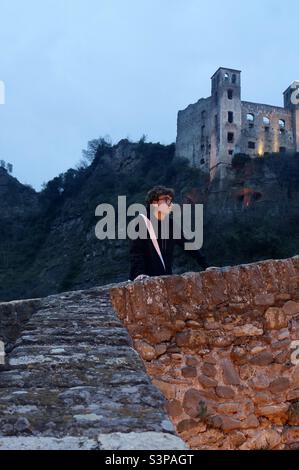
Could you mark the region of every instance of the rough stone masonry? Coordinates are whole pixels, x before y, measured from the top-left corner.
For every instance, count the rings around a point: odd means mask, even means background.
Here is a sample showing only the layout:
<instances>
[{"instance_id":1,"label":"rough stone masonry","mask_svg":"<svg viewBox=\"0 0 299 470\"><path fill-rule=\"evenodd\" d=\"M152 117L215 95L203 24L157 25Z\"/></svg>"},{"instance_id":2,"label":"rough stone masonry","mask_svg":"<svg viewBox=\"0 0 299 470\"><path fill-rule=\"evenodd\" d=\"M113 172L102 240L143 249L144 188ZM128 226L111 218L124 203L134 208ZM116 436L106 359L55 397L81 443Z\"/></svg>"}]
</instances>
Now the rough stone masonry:
<instances>
[{"instance_id":1,"label":"rough stone masonry","mask_svg":"<svg viewBox=\"0 0 299 470\"><path fill-rule=\"evenodd\" d=\"M0 449L187 449L299 449L299 369L292 345L299 340L299 256L283 260L269 260L256 263L210 269L204 272L160 277L53 295L44 298L10 302L0 304L0 338L6 345L6 364L0 367Z\"/></svg>"},{"instance_id":2,"label":"rough stone masonry","mask_svg":"<svg viewBox=\"0 0 299 470\"><path fill-rule=\"evenodd\" d=\"M284 102L284 107L245 101L241 100L241 71L224 67L220 67L211 78L211 96L199 99L196 103L188 105L187 108L178 112L177 123L176 156L187 158L193 166L199 167L202 171L209 173L211 181L217 174L222 179L227 176L233 156L238 153L245 153L252 157L262 157L270 153L299 152L299 112L298 91L299 82L294 82L283 92Z\"/></svg>"},{"instance_id":3,"label":"rough stone masonry","mask_svg":"<svg viewBox=\"0 0 299 470\"><path fill-rule=\"evenodd\" d=\"M109 300L109 286L49 296L45 298L10 302L0 304L0 338L6 345L6 364L0 367L0 450L15 449L157 449L187 449L186 444L176 435L164 407L165 400L162 394L151 382L138 355L134 350L127 332L118 318Z\"/></svg>"},{"instance_id":4,"label":"rough stone masonry","mask_svg":"<svg viewBox=\"0 0 299 470\"><path fill-rule=\"evenodd\" d=\"M110 291L112 303L126 326L155 386L161 390L167 400L167 409L178 434L193 449L299 449L299 355L292 348L299 339L299 256L282 260L270 260L254 263L213 269L204 272L158 277L112 287Z\"/></svg>"}]
</instances>

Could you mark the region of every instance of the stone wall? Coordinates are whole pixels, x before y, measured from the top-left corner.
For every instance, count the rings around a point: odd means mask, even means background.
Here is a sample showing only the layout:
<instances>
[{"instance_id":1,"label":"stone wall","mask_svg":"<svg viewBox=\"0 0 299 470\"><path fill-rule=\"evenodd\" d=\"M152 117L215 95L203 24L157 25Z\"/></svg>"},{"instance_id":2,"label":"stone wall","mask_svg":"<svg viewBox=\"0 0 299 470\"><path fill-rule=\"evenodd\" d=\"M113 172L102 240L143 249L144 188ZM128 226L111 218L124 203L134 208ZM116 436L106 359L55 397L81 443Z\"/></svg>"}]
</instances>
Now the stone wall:
<instances>
[{"instance_id":1,"label":"stone wall","mask_svg":"<svg viewBox=\"0 0 299 470\"><path fill-rule=\"evenodd\" d=\"M177 157L187 158L190 162L192 166L200 167L205 172L209 172L209 165L210 149L209 145L211 140L212 128L211 124L212 120L211 107L212 105L211 98L201 98L195 103L190 105L185 109L178 112L177 119L177 132L175 152ZM202 134L202 127L204 132Z\"/></svg>"},{"instance_id":2,"label":"stone wall","mask_svg":"<svg viewBox=\"0 0 299 470\"><path fill-rule=\"evenodd\" d=\"M285 147L286 151L293 152L296 150L296 145L294 140L292 118L292 112L288 109L280 107L276 107L268 105L242 101L242 138L239 145L241 153L245 153L253 157L257 155L263 155L264 153L279 152L281 147ZM254 116L253 126L251 129L247 120L247 114L253 114ZM279 120L281 119L285 121L285 127L280 134ZM255 142L255 149L249 149L248 144L249 141ZM267 116L270 121L269 125L265 124L262 119ZM267 133L264 128L269 128Z\"/></svg>"},{"instance_id":3,"label":"stone wall","mask_svg":"<svg viewBox=\"0 0 299 470\"><path fill-rule=\"evenodd\" d=\"M28 321L24 323L16 323L20 331L11 351L6 356L5 364L0 366L0 450L120 450L141 450L145 449L182 450L187 449L186 444L177 436L165 410L165 398L159 390L153 386L140 358L132 346L130 337L118 318L110 302L109 285L80 291L72 291L42 298ZM28 300L0 304L0 311L11 314L14 321L25 317L25 307L29 308Z\"/></svg>"},{"instance_id":4,"label":"stone wall","mask_svg":"<svg viewBox=\"0 0 299 470\"><path fill-rule=\"evenodd\" d=\"M163 393L167 400L167 410L178 433L192 449L299 449L299 367L296 363L296 354L292 343L299 339L299 256L283 260L270 260L250 264L221 268L211 268L204 272L152 278L147 280L125 283L110 289L110 296L114 307L127 328L153 382Z\"/></svg>"}]
</instances>

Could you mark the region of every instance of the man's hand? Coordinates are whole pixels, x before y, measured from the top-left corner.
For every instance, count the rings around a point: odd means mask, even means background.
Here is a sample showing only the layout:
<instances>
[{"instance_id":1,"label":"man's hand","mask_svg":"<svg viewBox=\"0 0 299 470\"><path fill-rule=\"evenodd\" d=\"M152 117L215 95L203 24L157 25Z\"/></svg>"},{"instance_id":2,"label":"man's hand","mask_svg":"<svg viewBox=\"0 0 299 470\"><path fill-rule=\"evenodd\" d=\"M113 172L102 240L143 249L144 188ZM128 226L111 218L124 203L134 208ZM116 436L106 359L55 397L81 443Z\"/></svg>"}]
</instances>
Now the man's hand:
<instances>
[{"instance_id":1,"label":"man's hand","mask_svg":"<svg viewBox=\"0 0 299 470\"><path fill-rule=\"evenodd\" d=\"M134 280L134 281L139 280L145 279L149 277L150 276L143 274L141 274L137 276Z\"/></svg>"}]
</instances>

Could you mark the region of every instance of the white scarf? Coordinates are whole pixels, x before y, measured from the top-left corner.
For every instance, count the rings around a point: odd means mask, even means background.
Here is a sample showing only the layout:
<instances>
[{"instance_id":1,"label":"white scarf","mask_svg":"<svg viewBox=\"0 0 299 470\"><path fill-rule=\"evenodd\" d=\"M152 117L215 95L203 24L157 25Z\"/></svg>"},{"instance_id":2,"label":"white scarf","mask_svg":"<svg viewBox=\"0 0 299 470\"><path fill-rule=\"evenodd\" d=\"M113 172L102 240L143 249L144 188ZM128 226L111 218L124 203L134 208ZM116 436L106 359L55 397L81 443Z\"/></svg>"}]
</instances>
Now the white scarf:
<instances>
[{"instance_id":1,"label":"white scarf","mask_svg":"<svg viewBox=\"0 0 299 470\"><path fill-rule=\"evenodd\" d=\"M165 272L166 270L165 264L160 250L160 248L157 239L156 234L154 230L153 226L151 222L144 214L140 214L143 218L147 227L150 237L157 252L163 265Z\"/></svg>"}]
</instances>

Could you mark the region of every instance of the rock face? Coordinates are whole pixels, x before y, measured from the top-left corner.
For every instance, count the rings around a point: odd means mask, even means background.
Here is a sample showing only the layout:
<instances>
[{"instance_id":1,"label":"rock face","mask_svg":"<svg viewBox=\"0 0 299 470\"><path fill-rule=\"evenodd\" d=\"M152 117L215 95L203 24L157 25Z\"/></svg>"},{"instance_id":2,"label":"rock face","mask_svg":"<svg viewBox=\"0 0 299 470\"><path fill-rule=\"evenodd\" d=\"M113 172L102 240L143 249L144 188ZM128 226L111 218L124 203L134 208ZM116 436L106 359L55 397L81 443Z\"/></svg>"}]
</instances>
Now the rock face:
<instances>
[{"instance_id":1,"label":"rock face","mask_svg":"<svg viewBox=\"0 0 299 470\"><path fill-rule=\"evenodd\" d=\"M282 260L269 260L256 263L220 268L212 268L204 272L152 278L132 283L125 283L111 288L110 295L114 307L127 328L153 382L162 392L167 400L167 410L179 435L194 449L299 449L299 363L296 342L299 338L299 256Z\"/></svg>"},{"instance_id":2,"label":"rock face","mask_svg":"<svg viewBox=\"0 0 299 470\"><path fill-rule=\"evenodd\" d=\"M0 304L0 333L6 344L11 344L4 366L0 366L0 449L173 449L186 449L186 444L177 436L164 408L165 400L160 391L153 386L136 351L132 348L129 336L113 309L109 299L109 286L45 297L46 298ZM9 329L6 320L9 313L16 327Z\"/></svg>"}]
</instances>

